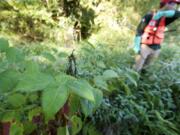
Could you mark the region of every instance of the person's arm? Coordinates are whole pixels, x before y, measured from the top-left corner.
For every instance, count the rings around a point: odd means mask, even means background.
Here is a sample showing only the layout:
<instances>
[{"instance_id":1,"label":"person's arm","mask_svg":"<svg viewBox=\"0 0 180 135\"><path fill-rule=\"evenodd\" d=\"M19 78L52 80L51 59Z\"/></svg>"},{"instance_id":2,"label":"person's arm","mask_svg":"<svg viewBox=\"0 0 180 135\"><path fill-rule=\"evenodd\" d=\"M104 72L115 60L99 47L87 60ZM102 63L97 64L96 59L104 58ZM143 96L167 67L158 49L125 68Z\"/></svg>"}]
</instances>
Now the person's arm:
<instances>
[{"instance_id":1,"label":"person's arm","mask_svg":"<svg viewBox=\"0 0 180 135\"><path fill-rule=\"evenodd\" d=\"M179 18L180 18L180 11L176 11L173 17L169 18L166 18L166 26L170 24Z\"/></svg>"},{"instance_id":2,"label":"person's arm","mask_svg":"<svg viewBox=\"0 0 180 135\"><path fill-rule=\"evenodd\" d=\"M162 17L168 17L166 18L171 17L173 17L175 14L175 10L166 10L164 11L158 11L153 17L154 20L157 20L161 18Z\"/></svg>"},{"instance_id":3,"label":"person's arm","mask_svg":"<svg viewBox=\"0 0 180 135\"><path fill-rule=\"evenodd\" d=\"M147 25L151 19L152 18L152 14L150 13L149 13L145 15L142 19L138 26L136 31L136 35L134 41L134 46L133 51L134 49L135 53L140 53L140 47L141 41L141 37L144 32L144 30Z\"/></svg>"},{"instance_id":4,"label":"person's arm","mask_svg":"<svg viewBox=\"0 0 180 135\"><path fill-rule=\"evenodd\" d=\"M175 10L175 14L174 17L176 18L180 18L180 11L178 9L176 12Z\"/></svg>"},{"instance_id":5,"label":"person's arm","mask_svg":"<svg viewBox=\"0 0 180 135\"><path fill-rule=\"evenodd\" d=\"M140 48L141 40L141 36L135 36L134 43L134 48L133 49L135 53L139 54L140 52Z\"/></svg>"},{"instance_id":6,"label":"person's arm","mask_svg":"<svg viewBox=\"0 0 180 135\"><path fill-rule=\"evenodd\" d=\"M176 10L167 10L163 11L159 11L154 15L153 19L156 20L160 19L161 17L172 18L179 18L180 16L180 11Z\"/></svg>"}]
</instances>

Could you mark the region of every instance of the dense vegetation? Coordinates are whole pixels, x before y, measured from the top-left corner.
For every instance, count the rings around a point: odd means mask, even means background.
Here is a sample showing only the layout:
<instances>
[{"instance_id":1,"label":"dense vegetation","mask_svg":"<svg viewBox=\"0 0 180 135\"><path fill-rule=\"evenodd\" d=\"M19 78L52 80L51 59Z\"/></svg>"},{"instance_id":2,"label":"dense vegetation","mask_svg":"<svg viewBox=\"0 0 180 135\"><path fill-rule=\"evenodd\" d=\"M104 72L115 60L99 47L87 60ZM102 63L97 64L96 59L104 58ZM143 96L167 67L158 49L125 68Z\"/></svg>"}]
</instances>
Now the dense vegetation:
<instances>
[{"instance_id":1,"label":"dense vegetation","mask_svg":"<svg viewBox=\"0 0 180 135\"><path fill-rule=\"evenodd\" d=\"M145 74L139 74L132 69L135 54L132 50L132 43L136 27L141 17L149 10L158 7L158 1L144 0L119 1L111 0L23 0L19 1L14 0L0 1L0 76L0 135L7 126L11 135L117 135L179 135L180 121L180 60L180 53L178 29L178 21L168 28L173 30L169 37L165 41L160 58L150 66Z\"/></svg>"}]
</instances>

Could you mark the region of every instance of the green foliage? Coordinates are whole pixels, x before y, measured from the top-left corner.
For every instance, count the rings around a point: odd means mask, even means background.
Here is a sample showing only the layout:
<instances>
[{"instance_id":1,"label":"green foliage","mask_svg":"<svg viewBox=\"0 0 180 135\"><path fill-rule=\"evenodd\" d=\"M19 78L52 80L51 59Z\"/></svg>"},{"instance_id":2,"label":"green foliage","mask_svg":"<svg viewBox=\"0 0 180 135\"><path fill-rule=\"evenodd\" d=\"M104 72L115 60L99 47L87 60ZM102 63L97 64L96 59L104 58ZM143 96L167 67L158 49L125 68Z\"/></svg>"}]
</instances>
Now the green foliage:
<instances>
[{"instance_id":1,"label":"green foliage","mask_svg":"<svg viewBox=\"0 0 180 135\"><path fill-rule=\"evenodd\" d=\"M23 135L23 125L18 123L13 123L11 126L10 131L10 135Z\"/></svg>"},{"instance_id":2,"label":"green foliage","mask_svg":"<svg viewBox=\"0 0 180 135\"><path fill-rule=\"evenodd\" d=\"M42 96L42 102L43 110L45 113L45 117L46 115L47 120L52 119L53 119L54 115L58 112L60 108L62 108L66 101L68 97L68 89L62 84L58 87L54 87L56 86L51 87L44 91L43 95Z\"/></svg>"},{"instance_id":3,"label":"green foliage","mask_svg":"<svg viewBox=\"0 0 180 135\"><path fill-rule=\"evenodd\" d=\"M16 88L17 91L26 92L32 92L45 89L49 84L53 82L53 80L51 76L49 75L44 74L39 72L34 72L30 71L29 73L28 69L21 77L21 79L20 79L18 84Z\"/></svg>"},{"instance_id":4,"label":"green foliage","mask_svg":"<svg viewBox=\"0 0 180 135\"><path fill-rule=\"evenodd\" d=\"M9 47L8 41L2 38L0 38L0 50L1 52L5 52Z\"/></svg>"},{"instance_id":5,"label":"green foliage","mask_svg":"<svg viewBox=\"0 0 180 135\"><path fill-rule=\"evenodd\" d=\"M71 117L72 127L72 135L76 135L81 129L82 127L82 123L81 118L77 117L78 116L73 116Z\"/></svg>"},{"instance_id":6,"label":"green foliage","mask_svg":"<svg viewBox=\"0 0 180 135\"><path fill-rule=\"evenodd\" d=\"M97 130L93 124L91 123L87 123L85 126L84 124L83 133L81 134L86 135L100 135L102 134L98 131Z\"/></svg>"},{"instance_id":7,"label":"green foliage","mask_svg":"<svg viewBox=\"0 0 180 135\"><path fill-rule=\"evenodd\" d=\"M15 89L16 84L17 86L18 81L17 78L21 75L19 73L13 70L9 70L5 69L7 70L5 71L1 73L0 72L1 76L0 80L2 84L0 86L0 90L2 93L5 92L11 91L14 87Z\"/></svg>"},{"instance_id":8,"label":"green foliage","mask_svg":"<svg viewBox=\"0 0 180 135\"><path fill-rule=\"evenodd\" d=\"M69 132L67 126L65 127L59 127L58 129L58 133L56 134L61 135L69 135Z\"/></svg>"},{"instance_id":9,"label":"green foliage","mask_svg":"<svg viewBox=\"0 0 180 135\"><path fill-rule=\"evenodd\" d=\"M116 29L122 30L122 28L127 30L131 32L131 37L134 30L135 30L135 26L138 22L138 17L140 20L140 15L144 15L147 10L151 10L155 4L157 8L160 2L147 0L119 1L113 1L115 0L107 1L102 1L98 0L94 1L90 0L85 1L83 0L34 0L23 0L19 1L10 0L6 1L1 1L0 5L1 15L0 19L2 23L1 23L0 27L2 32L9 33L18 33L20 39L28 39L28 41L43 41L47 39L50 39L64 44L64 36L68 33L67 29L70 27L73 28L76 21L80 22L82 38L87 38L94 33L100 32L101 28L103 33L106 29Z\"/></svg>"},{"instance_id":10,"label":"green foliage","mask_svg":"<svg viewBox=\"0 0 180 135\"><path fill-rule=\"evenodd\" d=\"M1 59L0 63L3 67L4 61L9 66L4 66L4 67L0 74L0 83L1 81L0 90L0 95L1 99L0 108L2 115L0 119L3 122L11 122L11 126L10 133L13 135L20 135L26 133L30 133L37 130L39 124L34 123L36 118L43 118L38 121L44 124L42 129L37 132L41 133L45 133L46 127L48 128L48 124L49 120L53 120L58 112L63 109L65 103L71 100L71 95L76 95L74 99L80 104L81 100L90 104L93 112L101 103L102 99L102 92L99 90L94 88L88 81L81 79L75 78L66 74L62 72L57 71L52 68L53 64L49 63L42 62L27 58L28 54L24 55L21 50L14 47L9 47L8 43L5 39L1 39L0 43L3 47L1 48L0 59ZM76 106L74 113L70 114L71 119L68 120L72 122L72 127L71 131L73 135L77 134L81 130L82 124L81 118L75 115L80 108L86 117L90 114L85 112L82 110L88 109L83 105L81 106ZM58 54L53 54L58 57L61 56L58 51L55 52ZM50 56L54 56L52 54L48 54L48 60ZM66 128L66 135L70 130ZM69 115L64 112L62 115ZM61 127L58 132L62 132ZM29 128L31 124L32 128ZM44 56L47 58L47 55ZM56 57L53 58L56 60Z\"/></svg>"},{"instance_id":11,"label":"green foliage","mask_svg":"<svg viewBox=\"0 0 180 135\"><path fill-rule=\"evenodd\" d=\"M17 94L13 94L9 96L8 95L7 102L8 104L13 106L15 108L23 106L26 102L26 100L25 96L19 93Z\"/></svg>"},{"instance_id":12,"label":"green foliage","mask_svg":"<svg viewBox=\"0 0 180 135\"><path fill-rule=\"evenodd\" d=\"M96 100L94 98L93 92L93 88L89 85L87 81L83 80L79 80L77 81L73 81L72 84L71 83L69 87L72 92L82 97L91 101L92 101Z\"/></svg>"},{"instance_id":13,"label":"green foliage","mask_svg":"<svg viewBox=\"0 0 180 135\"><path fill-rule=\"evenodd\" d=\"M109 80L107 79L116 78L118 77L118 74L112 70L106 70L103 74L103 78Z\"/></svg>"},{"instance_id":14,"label":"green foliage","mask_svg":"<svg viewBox=\"0 0 180 135\"><path fill-rule=\"evenodd\" d=\"M1 119L2 122L13 122L14 120L19 121L20 117L20 113L19 115L18 112L14 111L11 111L4 113L4 111Z\"/></svg>"},{"instance_id":15,"label":"green foliage","mask_svg":"<svg viewBox=\"0 0 180 135\"><path fill-rule=\"evenodd\" d=\"M34 116L37 116L41 114L42 112L42 108L41 107L37 107L33 109L28 112L28 120L31 122L32 121Z\"/></svg>"},{"instance_id":16,"label":"green foliage","mask_svg":"<svg viewBox=\"0 0 180 135\"><path fill-rule=\"evenodd\" d=\"M179 101L177 101L177 97L179 97L179 91L180 89L178 85L179 79L179 63L177 59L179 58L179 52L178 54L179 47L175 46L171 50L167 47L163 49L162 54L159 60L149 67L146 74L142 74L139 81L139 75L131 69L124 68L112 67L118 76L117 78L112 78L107 82L103 80L103 76L98 75L98 77L95 77L95 84L98 88L100 86L97 79L101 79L101 83L106 83L107 90L112 89L112 93L105 93L106 95L101 105L92 117L97 128L104 134L110 134L114 135L125 134L131 134L135 135L142 134L149 134L147 135L156 134L158 135L163 134L167 135L172 134L179 134L178 127L177 114L179 111ZM99 88L104 89L103 86ZM98 68L95 69L98 71ZM110 65L114 65L113 63ZM118 62L115 63L118 64Z\"/></svg>"},{"instance_id":17,"label":"green foliage","mask_svg":"<svg viewBox=\"0 0 180 135\"><path fill-rule=\"evenodd\" d=\"M1 35L10 37L10 44L6 39L0 38L0 122L11 122L10 134L15 135L28 134L55 134L56 130L58 135L101 135L118 135L122 134L129 135L178 135L180 126L180 84L180 73L178 32L174 32L165 40L168 47L163 48L162 53L159 60L149 67L146 74L140 75L131 69L134 61L134 54L132 53L131 46L136 26L142 16L150 10L155 9L159 6L159 1L141 0L122 1L110 0L23 0L19 1L11 0L6 1L0 1L0 23ZM67 51L61 47L65 45L71 52L71 47L76 48L77 56L77 67L78 71L76 78L65 74L67 66ZM76 22L80 23L81 36L88 39L78 44L73 43L74 33L73 28ZM173 26L168 29L176 29L178 22ZM35 41L46 41L44 42L33 42Z\"/></svg>"}]
</instances>

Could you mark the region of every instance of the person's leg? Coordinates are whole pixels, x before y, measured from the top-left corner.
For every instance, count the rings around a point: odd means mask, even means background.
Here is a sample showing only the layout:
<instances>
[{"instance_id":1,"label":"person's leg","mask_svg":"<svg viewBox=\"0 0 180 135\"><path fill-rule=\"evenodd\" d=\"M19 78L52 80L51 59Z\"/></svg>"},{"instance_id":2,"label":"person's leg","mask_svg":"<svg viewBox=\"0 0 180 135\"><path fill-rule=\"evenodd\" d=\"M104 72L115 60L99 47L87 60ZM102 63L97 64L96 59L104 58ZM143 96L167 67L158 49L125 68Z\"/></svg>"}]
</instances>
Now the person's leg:
<instances>
[{"instance_id":1,"label":"person's leg","mask_svg":"<svg viewBox=\"0 0 180 135\"><path fill-rule=\"evenodd\" d=\"M144 64L144 68L145 68L151 64L157 57L158 59L158 57L160 53L160 49L156 50L152 50L151 54L149 55Z\"/></svg>"},{"instance_id":2,"label":"person's leg","mask_svg":"<svg viewBox=\"0 0 180 135\"><path fill-rule=\"evenodd\" d=\"M135 61L134 69L138 72L140 72L142 69L146 60L148 57L152 52L151 48L150 48L146 45L142 44L141 46L141 50L140 54L136 56Z\"/></svg>"}]
</instances>

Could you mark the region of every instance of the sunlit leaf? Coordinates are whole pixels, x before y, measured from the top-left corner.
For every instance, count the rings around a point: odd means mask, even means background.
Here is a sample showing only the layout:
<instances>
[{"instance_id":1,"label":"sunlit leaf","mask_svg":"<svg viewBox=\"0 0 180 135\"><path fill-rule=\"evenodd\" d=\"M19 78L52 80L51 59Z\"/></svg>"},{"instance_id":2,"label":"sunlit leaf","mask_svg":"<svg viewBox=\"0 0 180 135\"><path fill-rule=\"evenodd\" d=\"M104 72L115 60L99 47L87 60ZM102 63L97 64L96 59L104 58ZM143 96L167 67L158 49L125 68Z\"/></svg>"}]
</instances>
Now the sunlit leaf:
<instances>
[{"instance_id":1,"label":"sunlit leaf","mask_svg":"<svg viewBox=\"0 0 180 135\"><path fill-rule=\"evenodd\" d=\"M118 75L115 71L111 70L107 70L103 73L103 77L106 79L117 78L118 76Z\"/></svg>"},{"instance_id":2,"label":"sunlit leaf","mask_svg":"<svg viewBox=\"0 0 180 135\"><path fill-rule=\"evenodd\" d=\"M43 90L42 101L43 110L45 114L47 120L52 119L57 112L62 108L66 101L68 97L68 88L64 85L63 84L58 87L56 86L53 87L50 87L44 91Z\"/></svg>"},{"instance_id":3,"label":"sunlit leaf","mask_svg":"<svg viewBox=\"0 0 180 135\"><path fill-rule=\"evenodd\" d=\"M16 88L17 91L26 92L30 92L42 90L44 89L54 81L53 77L51 75L40 72L37 64L29 64L28 68L27 68L26 72L23 73L18 84Z\"/></svg>"},{"instance_id":4,"label":"sunlit leaf","mask_svg":"<svg viewBox=\"0 0 180 135\"><path fill-rule=\"evenodd\" d=\"M76 80L72 82L70 82L69 87L72 93L73 92L75 94L80 96L91 101L94 101L94 96L92 90L93 89L89 83L87 81L83 80Z\"/></svg>"}]
</instances>

